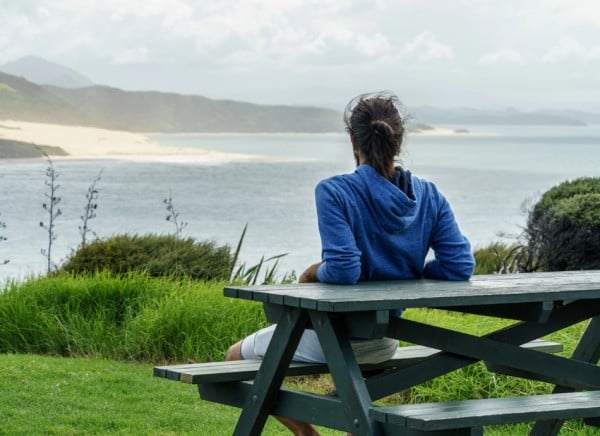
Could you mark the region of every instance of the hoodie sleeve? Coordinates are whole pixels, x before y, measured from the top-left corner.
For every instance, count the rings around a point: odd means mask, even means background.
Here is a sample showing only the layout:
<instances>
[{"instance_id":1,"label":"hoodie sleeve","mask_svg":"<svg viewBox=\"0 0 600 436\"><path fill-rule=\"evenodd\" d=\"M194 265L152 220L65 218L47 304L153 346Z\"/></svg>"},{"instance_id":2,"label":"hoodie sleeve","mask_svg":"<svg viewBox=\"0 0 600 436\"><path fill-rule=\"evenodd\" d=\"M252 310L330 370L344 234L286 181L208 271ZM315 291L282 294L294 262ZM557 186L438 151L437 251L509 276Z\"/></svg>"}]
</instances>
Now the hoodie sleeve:
<instances>
[{"instance_id":1,"label":"hoodie sleeve","mask_svg":"<svg viewBox=\"0 0 600 436\"><path fill-rule=\"evenodd\" d=\"M437 191L438 201L438 210L437 219L433 231L431 243L431 247L434 252L435 258L427 262L424 269L424 277L427 278L451 280L468 280L472 275L475 264L469 241L462 235L449 204L442 194Z\"/></svg>"},{"instance_id":2,"label":"hoodie sleeve","mask_svg":"<svg viewBox=\"0 0 600 436\"><path fill-rule=\"evenodd\" d=\"M319 183L316 188L315 193L318 223L322 247L322 263L317 271L317 278L321 282L340 284L353 284L357 282L360 276L361 268L361 253L357 247L354 235L347 217L344 212L344 204L343 199L339 192L336 192L335 187L331 181L326 180Z\"/></svg>"}]
</instances>

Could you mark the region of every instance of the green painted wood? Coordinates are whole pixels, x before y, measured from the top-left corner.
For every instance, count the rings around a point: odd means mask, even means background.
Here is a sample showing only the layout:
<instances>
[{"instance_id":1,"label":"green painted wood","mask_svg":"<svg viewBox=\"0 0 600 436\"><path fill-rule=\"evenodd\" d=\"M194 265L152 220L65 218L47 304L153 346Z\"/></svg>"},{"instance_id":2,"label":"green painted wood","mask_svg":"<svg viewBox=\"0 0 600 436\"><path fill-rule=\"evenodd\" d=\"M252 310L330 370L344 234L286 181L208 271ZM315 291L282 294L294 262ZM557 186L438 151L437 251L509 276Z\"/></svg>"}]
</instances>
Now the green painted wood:
<instances>
[{"instance_id":1,"label":"green painted wood","mask_svg":"<svg viewBox=\"0 0 600 436\"><path fill-rule=\"evenodd\" d=\"M352 313L350 316L338 315L343 317L345 328L349 336L353 338L369 339L380 338L384 336L389 324L390 315L388 310L380 310L378 311L360 312Z\"/></svg>"},{"instance_id":2,"label":"green painted wood","mask_svg":"<svg viewBox=\"0 0 600 436\"><path fill-rule=\"evenodd\" d=\"M600 367L584 362L525 349L516 345L494 340L484 337L478 337L437 327L402 319L395 319L394 323L395 337L410 342L424 344L433 348L442 348L446 351L479 360L484 360L507 367L551 377L562 384L581 389L600 389Z\"/></svg>"},{"instance_id":3,"label":"green painted wood","mask_svg":"<svg viewBox=\"0 0 600 436\"><path fill-rule=\"evenodd\" d=\"M600 359L600 315L591 320L580 340L571 357L573 359L594 364L597 364ZM563 420L553 419L554 420L539 421L533 426L531 434L553 436L558 434L563 423ZM559 385L554 388L553 393L572 392L571 388ZM597 419L589 425L598 425L599 419Z\"/></svg>"},{"instance_id":4,"label":"green painted wood","mask_svg":"<svg viewBox=\"0 0 600 436\"><path fill-rule=\"evenodd\" d=\"M539 322L546 322L555 306L554 302L550 301L515 304L476 305L466 306L456 306L440 309L445 309L465 313L503 318L517 320Z\"/></svg>"},{"instance_id":5,"label":"green painted wood","mask_svg":"<svg viewBox=\"0 0 600 436\"><path fill-rule=\"evenodd\" d=\"M331 396L327 396L281 388L274 406L273 414L313 424L337 429L345 431L352 431L352 427L346 424L345 414L339 398ZM215 402L239 408L243 407L243 400L252 389L252 382L236 382L234 383L211 383L198 385L200 397L204 400Z\"/></svg>"},{"instance_id":6,"label":"green painted wood","mask_svg":"<svg viewBox=\"0 0 600 436\"><path fill-rule=\"evenodd\" d=\"M176 365L160 366L153 369L154 376L190 384L219 383L235 381L252 380L255 376L263 360L242 360L238 361L225 361ZM409 365L425 359L437 353L437 350L422 346L407 346L398 348L394 356L390 360L376 364L366 364L360 365L362 371L365 372L392 368ZM329 373L328 365L296 362L292 362L285 376L320 374ZM522 345L523 347L549 353L560 353L563 349L562 344L556 342L540 340L536 340Z\"/></svg>"},{"instance_id":7,"label":"green painted wood","mask_svg":"<svg viewBox=\"0 0 600 436\"><path fill-rule=\"evenodd\" d=\"M389 424L383 424L384 434L390 436L484 436L483 427L473 428L452 429L432 431L426 431L413 429L405 427L400 427Z\"/></svg>"},{"instance_id":8,"label":"green painted wood","mask_svg":"<svg viewBox=\"0 0 600 436\"><path fill-rule=\"evenodd\" d=\"M341 323L332 321L332 315L315 311L309 311L311 321L320 343L339 397L346 415L345 424L352 426L352 434L376 436L383 435L382 427L368 418L368 410L372 402L365 384L363 376L354 356L347 333Z\"/></svg>"},{"instance_id":9,"label":"green painted wood","mask_svg":"<svg viewBox=\"0 0 600 436\"><path fill-rule=\"evenodd\" d=\"M447 307L477 305L528 303L540 302L551 305L555 302L597 298L600 290L600 271L572 272L477 276L466 282L439 281L433 280L411 280L384 282L366 282L348 286L317 283L241 287L228 286L224 292L226 296L282 304L289 306L333 312L349 312L416 307Z\"/></svg>"},{"instance_id":10,"label":"green painted wood","mask_svg":"<svg viewBox=\"0 0 600 436\"><path fill-rule=\"evenodd\" d=\"M517 347L522 343L600 314L600 271L572 272L479 276L468 282L421 280L361 283L350 286L322 284L297 284L277 286L229 287L224 290L226 296L262 302L268 307L276 306L307 309L328 357L329 365L348 420L359 424L354 434L373 434L379 431L364 415L365 408L379 395L398 391L482 359L517 371L535 373L571 388L600 387L600 374L594 365L558 358L551 358ZM411 307L444 308L527 320L480 338L434 328L424 328L402 331L397 327L408 327L402 320L391 322L388 330L398 335L385 335L406 339L413 335L413 342L445 349L421 360L368 379L366 385L348 343L346 330L376 327L378 335L387 321L375 316L375 324L367 318L356 322L351 319L356 312L384 313L391 309ZM258 394L247 395L243 413L235 434L252 434L260 431L269 410L273 410L273 403L288 363L267 358L257 376ZM296 345L287 343L283 335L273 347L286 358ZM323 321L333 319L326 313L349 313L335 318L336 326ZM600 346L583 345L586 353L599 353ZM552 414L551 419L569 419L564 415ZM258 397L258 405L248 403L250 397ZM178 377L165 369L166 377ZM274 380L270 382L266 374L275 375ZM474 429L470 424L458 430Z\"/></svg>"},{"instance_id":11,"label":"green painted wood","mask_svg":"<svg viewBox=\"0 0 600 436\"><path fill-rule=\"evenodd\" d=\"M587 425L600 428L600 417L597 417L593 418L588 418L584 419L584 421L586 424Z\"/></svg>"},{"instance_id":12,"label":"green painted wood","mask_svg":"<svg viewBox=\"0 0 600 436\"><path fill-rule=\"evenodd\" d=\"M428 403L424 404L378 407L370 408L370 418L400 427L407 427L426 431L515 423L553 418L570 419L600 416L600 391L591 391L521 397L459 401L443 403Z\"/></svg>"},{"instance_id":13,"label":"green painted wood","mask_svg":"<svg viewBox=\"0 0 600 436\"><path fill-rule=\"evenodd\" d=\"M379 399L400 391L416 386L434 378L471 364L477 359L441 352L423 361L370 378L366 382L372 399ZM546 323L533 323L521 322L514 325L483 336L491 339L512 344L524 343L562 329L592 317L600 311L600 302L578 301L557 309L551 316ZM394 331L395 323L391 323L389 332L387 336L393 337L398 336Z\"/></svg>"},{"instance_id":14,"label":"green painted wood","mask_svg":"<svg viewBox=\"0 0 600 436\"><path fill-rule=\"evenodd\" d=\"M308 319L306 313L295 310L290 310L282 315L273 334L270 344L265 354L264 360L257 374L251 391L246 397L242 411L233 434L237 436L247 436L260 434L269 415L274 407L277 396L286 372L305 327Z\"/></svg>"}]
</instances>

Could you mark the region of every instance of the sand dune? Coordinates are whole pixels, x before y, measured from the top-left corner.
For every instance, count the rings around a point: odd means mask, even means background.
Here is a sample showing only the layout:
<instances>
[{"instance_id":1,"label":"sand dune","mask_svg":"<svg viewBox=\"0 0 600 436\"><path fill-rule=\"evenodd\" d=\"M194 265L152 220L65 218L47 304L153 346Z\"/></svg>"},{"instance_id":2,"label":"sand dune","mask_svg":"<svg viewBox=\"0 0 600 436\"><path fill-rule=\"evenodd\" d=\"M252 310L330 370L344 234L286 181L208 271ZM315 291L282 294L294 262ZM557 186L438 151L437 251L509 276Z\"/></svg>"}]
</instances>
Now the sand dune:
<instances>
[{"instance_id":1,"label":"sand dune","mask_svg":"<svg viewBox=\"0 0 600 436\"><path fill-rule=\"evenodd\" d=\"M59 159L90 159L109 158L143 160L171 160L176 161L195 160L212 161L261 159L261 157L241 154L223 153L196 148L187 148L167 147L153 141L143 134L87 127L70 126L7 120L0 120L0 138L30 143L60 147L67 153L68 157L55 157Z\"/></svg>"}]
</instances>

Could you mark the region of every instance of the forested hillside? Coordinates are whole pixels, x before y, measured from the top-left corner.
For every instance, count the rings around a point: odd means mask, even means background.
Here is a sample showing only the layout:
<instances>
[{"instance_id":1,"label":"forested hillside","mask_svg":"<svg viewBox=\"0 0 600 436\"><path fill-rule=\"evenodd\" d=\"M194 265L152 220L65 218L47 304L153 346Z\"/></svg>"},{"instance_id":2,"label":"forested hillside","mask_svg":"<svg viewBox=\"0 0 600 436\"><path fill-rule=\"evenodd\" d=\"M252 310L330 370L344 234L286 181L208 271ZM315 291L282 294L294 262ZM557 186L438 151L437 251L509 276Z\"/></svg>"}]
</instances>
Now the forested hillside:
<instances>
[{"instance_id":1,"label":"forested hillside","mask_svg":"<svg viewBox=\"0 0 600 436\"><path fill-rule=\"evenodd\" d=\"M200 96L155 92L124 91L119 89L103 86L68 89L52 86L40 86L18 77L0 73L0 119L7 119L87 126L141 132L323 132L342 131L341 114L337 111L312 107L273 106L223 100L214 100Z\"/></svg>"}]
</instances>

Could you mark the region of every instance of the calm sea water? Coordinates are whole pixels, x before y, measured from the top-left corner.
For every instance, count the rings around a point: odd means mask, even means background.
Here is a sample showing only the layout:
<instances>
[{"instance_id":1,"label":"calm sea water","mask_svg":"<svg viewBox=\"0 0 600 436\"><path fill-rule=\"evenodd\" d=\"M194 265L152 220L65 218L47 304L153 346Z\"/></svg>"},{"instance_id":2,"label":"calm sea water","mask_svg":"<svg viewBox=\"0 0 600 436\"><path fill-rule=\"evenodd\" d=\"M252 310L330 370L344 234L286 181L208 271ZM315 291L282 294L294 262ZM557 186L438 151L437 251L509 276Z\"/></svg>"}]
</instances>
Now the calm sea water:
<instances>
[{"instance_id":1,"label":"calm sea water","mask_svg":"<svg viewBox=\"0 0 600 436\"><path fill-rule=\"evenodd\" d=\"M251 265L259 261L260 257L288 253L279 269L281 273L294 269L300 273L306 265L319 259L320 251L313 197L314 186L320 180L331 175L353 171L354 164L346 136L333 134L218 135L153 135L154 139L167 146L197 147L226 152L244 153L266 157L258 161L202 163L193 159L156 161L106 160L56 160L62 214L57 220L53 260L59 264L80 242L79 229L88 187L97 173L103 168L99 189L97 216L89 225L101 237L123 233L174 233L174 226L167 221L163 199L171 195L182 220L188 223L183 235L201 239L210 239L235 246L246 222L248 229L241 259ZM477 248L499 239L498 233L517 235L526 221L523 204L534 200L547 189L565 180L585 176L600 176L600 126L550 128L479 126L465 136L408 136L401 163L416 175L433 181L450 201L463 231ZM46 162L42 160L0 161L0 219L8 227L0 232L9 239L0 243L0 261L7 259L9 263L0 267L0 281L45 272L45 259L39 251L47 244L47 235L39 224L47 219L44 204Z\"/></svg>"}]
</instances>

